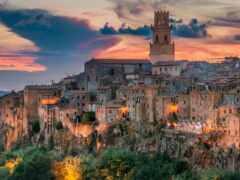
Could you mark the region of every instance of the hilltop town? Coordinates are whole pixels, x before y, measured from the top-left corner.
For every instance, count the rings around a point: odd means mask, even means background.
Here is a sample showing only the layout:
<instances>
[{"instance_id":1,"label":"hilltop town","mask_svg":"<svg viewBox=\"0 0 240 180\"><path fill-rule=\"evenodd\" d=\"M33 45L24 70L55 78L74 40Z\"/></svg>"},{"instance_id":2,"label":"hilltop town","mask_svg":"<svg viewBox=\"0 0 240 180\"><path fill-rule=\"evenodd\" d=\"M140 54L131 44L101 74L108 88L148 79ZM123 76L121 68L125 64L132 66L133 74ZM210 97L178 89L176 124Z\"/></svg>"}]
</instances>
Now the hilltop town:
<instances>
[{"instance_id":1,"label":"hilltop town","mask_svg":"<svg viewBox=\"0 0 240 180\"><path fill-rule=\"evenodd\" d=\"M0 128L2 149L6 151L18 147L22 147L33 144L49 147L59 152L84 153L96 153L110 146L150 153L157 152L167 152L171 157L183 159L201 168L212 167L234 170L239 170L240 144L240 59L236 57L227 57L222 62L214 63L209 63L203 60L199 61L175 60L175 46L171 34L169 11L156 11L154 15L153 33L149 53L149 59L98 59L94 58L85 63L84 73L63 78L60 82L49 85L28 85L22 91L9 93L0 98Z\"/></svg>"}]
</instances>

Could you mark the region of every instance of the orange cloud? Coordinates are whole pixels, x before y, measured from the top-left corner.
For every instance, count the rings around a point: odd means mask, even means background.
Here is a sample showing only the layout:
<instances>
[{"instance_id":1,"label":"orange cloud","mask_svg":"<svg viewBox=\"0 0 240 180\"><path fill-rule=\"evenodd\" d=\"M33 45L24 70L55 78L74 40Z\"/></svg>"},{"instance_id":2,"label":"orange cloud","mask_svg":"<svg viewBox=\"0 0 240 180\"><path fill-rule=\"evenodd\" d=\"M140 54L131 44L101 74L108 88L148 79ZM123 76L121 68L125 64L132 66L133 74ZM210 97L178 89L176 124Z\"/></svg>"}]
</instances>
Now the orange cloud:
<instances>
[{"instance_id":1,"label":"orange cloud","mask_svg":"<svg viewBox=\"0 0 240 180\"><path fill-rule=\"evenodd\" d=\"M35 58L29 57L0 57L0 71L19 71L32 72L36 72L45 71L46 69L46 67L42 65L35 62L36 61Z\"/></svg>"},{"instance_id":2,"label":"orange cloud","mask_svg":"<svg viewBox=\"0 0 240 180\"><path fill-rule=\"evenodd\" d=\"M142 38L143 37L133 36L118 36L119 40L119 42L114 46L106 50L97 52L95 55L96 57L101 58L139 58L139 59L143 58L148 58L148 53L149 55L148 48L148 41Z\"/></svg>"},{"instance_id":3,"label":"orange cloud","mask_svg":"<svg viewBox=\"0 0 240 180\"><path fill-rule=\"evenodd\" d=\"M0 45L0 71L17 71L34 72L45 71L46 67L40 64L36 63L37 58L29 56L28 56L21 52L36 52L40 49L34 45L31 41L25 39L18 36L14 33L10 31L4 26L0 26L0 40L1 38Z\"/></svg>"},{"instance_id":4,"label":"orange cloud","mask_svg":"<svg viewBox=\"0 0 240 180\"><path fill-rule=\"evenodd\" d=\"M240 30L236 28L228 27L223 27L213 26L209 28L208 34L209 32L209 37L204 38L200 39L198 38L194 39L190 38L176 38L174 39L176 47L176 59L183 60L181 59L192 60L205 60L210 62L214 62L219 60L227 56L240 56L240 43L235 42L232 38L233 35L240 34ZM95 57L102 58L137 58L144 59L148 58L149 52L149 41L142 37L132 36L119 36L120 42L114 46L106 50L97 52Z\"/></svg>"}]
</instances>

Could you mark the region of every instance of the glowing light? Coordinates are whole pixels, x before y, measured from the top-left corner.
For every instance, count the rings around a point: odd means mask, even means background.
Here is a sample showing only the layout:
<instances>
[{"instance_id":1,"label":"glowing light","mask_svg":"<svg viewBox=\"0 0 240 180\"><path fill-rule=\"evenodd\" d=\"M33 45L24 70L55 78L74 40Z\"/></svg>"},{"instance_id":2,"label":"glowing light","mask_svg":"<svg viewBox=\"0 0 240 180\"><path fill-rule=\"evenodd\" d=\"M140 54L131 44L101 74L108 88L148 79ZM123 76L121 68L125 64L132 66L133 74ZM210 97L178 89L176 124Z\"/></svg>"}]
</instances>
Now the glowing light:
<instances>
[{"instance_id":1,"label":"glowing light","mask_svg":"<svg viewBox=\"0 0 240 180\"><path fill-rule=\"evenodd\" d=\"M96 129L99 135L100 134L104 134L108 131L109 125L106 123L100 123L96 128Z\"/></svg>"},{"instance_id":2,"label":"glowing light","mask_svg":"<svg viewBox=\"0 0 240 180\"><path fill-rule=\"evenodd\" d=\"M80 166L80 159L76 158L68 157L63 160L64 161L59 161L54 163L52 168L53 170L53 174L54 174L56 179L59 180L80 180L82 179L81 175Z\"/></svg>"},{"instance_id":3,"label":"glowing light","mask_svg":"<svg viewBox=\"0 0 240 180\"><path fill-rule=\"evenodd\" d=\"M87 123L83 124L81 123L77 124L73 122L68 118L65 118L63 122L62 122L64 127L68 129L70 132L72 134L77 137L83 136L82 137L86 138L93 133L93 126L90 124L85 124Z\"/></svg>"},{"instance_id":4,"label":"glowing light","mask_svg":"<svg viewBox=\"0 0 240 180\"><path fill-rule=\"evenodd\" d=\"M215 131L215 129L210 127L204 127L203 130L204 133L209 133Z\"/></svg>"},{"instance_id":5,"label":"glowing light","mask_svg":"<svg viewBox=\"0 0 240 180\"><path fill-rule=\"evenodd\" d=\"M167 112L168 114L173 113L177 113L179 108L178 105L174 104L170 104L172 105L168 105L167 110Z\"/></svg>"},{"instance_id":6,"label":"glowing light","mask_svg":"<svg viewBox=\"0 0 240 180\"><path fill-rule=\"evenodd\" d=\"M16 168L18 164L22 162L22 159L20 158L15 158L17 159L12 159L8 160L5 164L5 166L9 171L11 175L15 169Z\"/></svg>"},{"instance_id":7,"label":"glowing light","mask_svg":"<svg viewBox=\"0 0 240 180\"><path fill-rule=\"evenodd\" d=\"M128 107L121 107L120 110L121 113L124 114L128 113L129 112Z\"/></svg>"},{"instance_id":8,"label":"glowing light","mask_svg":"<svg viewBox=\"0 0 240 180\"><path fill-rule=\"evenodd\" d=\"M91 125L85 124L80 124L76 126L75 125L74 130L75 134L80 135L86 138L86 137L90 136L93 132L93 127Z\"/></svg>"},{"instance_id":9,"label":"glowing light","mask_svg":"<svg viewBox=\"0 0 240 180\"><path fill-rule=\"evenodd\" d=\"M41 99L41 104L44 105L54 105L58 103L60 99L59 97L53 97L51 98L45 98Z\"/></svg>"}]
</instances>

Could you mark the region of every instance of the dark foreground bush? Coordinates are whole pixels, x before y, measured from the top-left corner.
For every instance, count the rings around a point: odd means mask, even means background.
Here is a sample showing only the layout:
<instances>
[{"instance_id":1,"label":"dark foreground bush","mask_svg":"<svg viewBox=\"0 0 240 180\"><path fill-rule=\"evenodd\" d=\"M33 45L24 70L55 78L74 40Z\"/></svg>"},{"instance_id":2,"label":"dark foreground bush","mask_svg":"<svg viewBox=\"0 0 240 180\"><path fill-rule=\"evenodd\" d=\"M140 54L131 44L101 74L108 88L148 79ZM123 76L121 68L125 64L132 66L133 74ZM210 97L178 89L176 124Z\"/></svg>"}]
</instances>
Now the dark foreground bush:
<instances>
[{"instance_id":1,"label":"dark foreground bush","mask_svg":"<svg viewBox=\"0 0 240 180\"><path fill-rule=\"evenodd\" d=\"M16 168L13 173L8 179L9 180L50 180L54 177L53 176L51 172L51 160L46 151L36 149L30 154L28 154L24 155L23 160Z\"/></svg>"},{"instance_id":2,"label":"dark foreground bush","mask_svg":"<svg viewBox=\"0 0 240 180\"><path fill-rule=\"evenodd\" d=\"M62 158L56 158L56 152L51 155L48 151L32 147L8 153L1 157L2 162L0 166L0 180L50 180L54 179L54 174L56 177L56 171L53 171L53 164L59 163L56 169L60 172L67 172L62 175L68 177L68 174L72 174L71 180L126 180L194 180L240 180L240 172L229 172L221 170L210 170L202 171L197 173L192 171L192 167L184 161L171 159L168 155L159 153L154 155L138 153L127 150L112 148L105 150L96 156L90 155L82 155L79 157L69 157L77 160L78 163L73 166L66 166L63 162ZM19 156L22 160L16 167L13 172L9 171L4 164L6 162L10 159L15 159ZM76 176L72 177L74 173ZM67 168L69 167L75 167L73 168Z\"/></svg>"}]
</instances>

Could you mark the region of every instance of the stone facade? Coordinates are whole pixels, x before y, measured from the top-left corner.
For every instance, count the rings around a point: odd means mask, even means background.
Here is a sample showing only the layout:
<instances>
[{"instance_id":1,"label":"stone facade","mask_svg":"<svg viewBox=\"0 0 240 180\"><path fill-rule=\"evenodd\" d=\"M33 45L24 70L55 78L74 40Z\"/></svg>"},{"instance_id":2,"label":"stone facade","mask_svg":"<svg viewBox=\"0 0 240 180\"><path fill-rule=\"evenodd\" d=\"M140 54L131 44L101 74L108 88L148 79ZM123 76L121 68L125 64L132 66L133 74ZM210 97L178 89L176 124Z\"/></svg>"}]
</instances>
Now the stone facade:
<instances>
[{"instance_id":1,"label":"stone facade","mask_svg":"<svg viewBox=\"0 0 240 180\"><path fill-rule=\"evenodd\" d=\"M127 117L128 115L128 109L123 102L119 101L108 101L110 102L103 104L105 105L98 105L97 108L96 113L96 117L100 124L101 123L113 123L113 122L118 120L122 120L123 117Z\"/></svg>"},{"instance_id":2,"label":"stone facade","mask_svg":"<svg viewBox=\"0 0 240 180\"><path fill-rule=\"evenodd\" d=\"M24 108L25 118L30 121L38 120L39 119L38 112L38 108L41 103L41 99L44 98L49 98L59 96L61 95L61 90L58 86L52 85L47 86L43 85L45 86L26 86L24 90Z\"/></svg>"},{"instance_id":3,"label":"stone facade","mask_svg":"<svg viewBox=\"0 0 240 180\"><path fill-rule=\"evenodd\" d=\"M27 128L28 124L26 119L24 117L24 109L23 92L15 93L17 92L11 92L11 93L4 96L0 98L0 123L3 131L4 130L5 130L4 139L4 143L5 149L9 150L16 141L27 134Z\"/></svg>"},{"instance_id":4,"label":"stone facade","mask_svg":"<svg viewBox=\"0 0 240 180\"><path fill-rule=\"evenodd\" d=\"M151 64L148 60L144 60L138 59L140 60L126 59L92 59L85 64L85 71L88 84L87 86L87 90L90 91L95 91L100 87L103 85L114 84L123 84L125 80L127 75L132 74L147 74L151 73Z\"/></svg>"}]
</instances>

